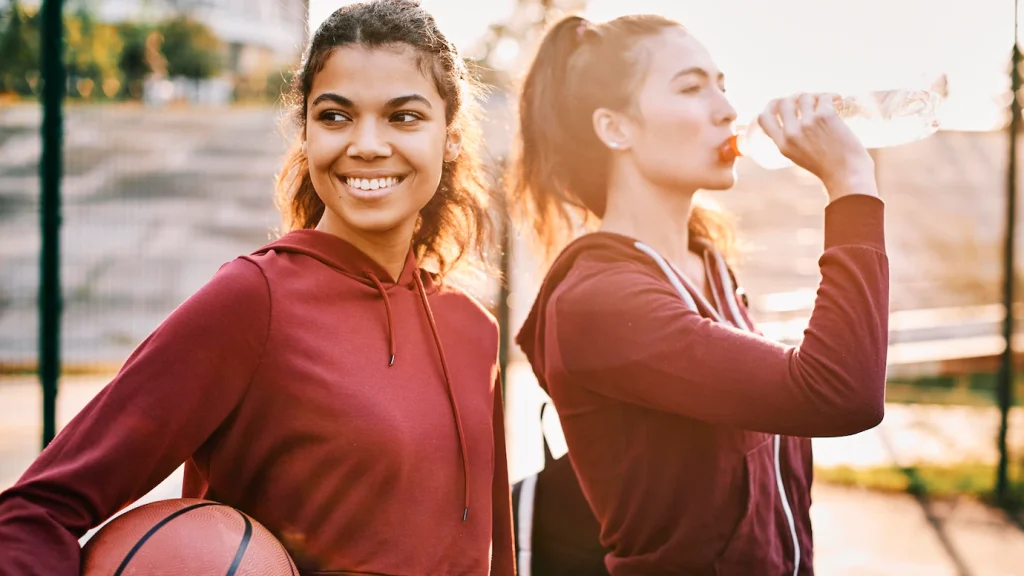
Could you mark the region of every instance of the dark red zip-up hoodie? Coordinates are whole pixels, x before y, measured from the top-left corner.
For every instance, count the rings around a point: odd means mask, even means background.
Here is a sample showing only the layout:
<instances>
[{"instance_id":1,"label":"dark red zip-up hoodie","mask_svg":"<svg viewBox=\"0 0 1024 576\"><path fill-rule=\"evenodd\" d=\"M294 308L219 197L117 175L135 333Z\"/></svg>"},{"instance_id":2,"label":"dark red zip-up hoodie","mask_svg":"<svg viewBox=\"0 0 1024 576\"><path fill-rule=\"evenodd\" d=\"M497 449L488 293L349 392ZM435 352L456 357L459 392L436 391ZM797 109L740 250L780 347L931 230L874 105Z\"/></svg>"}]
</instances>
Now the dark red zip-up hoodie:
<instances>
[{"instance_id":1,"label":"dark red zip-up hoodie","mask_svg":"<svg viewBox=\"0 0 1024 576\"><path fill-rule=\"evenodd\" d=\"M514 574L510 503L498 363L498 331L494 319L462 291L435 283L410 254L397 283L371 259L335 236L312 230L294 231L255 253L224 265L209 283L179 307L130 357L118 375L58 436L14 486L0 495L0 575L78 575L80 536L144 494L184 462L183 496L212 499L243 510L272 530L290 550L303 574L457 575Z\"/></svg>"},{"instance_id":2,"label":"dark red zip-up hoodie","mask_svg":"<svg viewBox=\"0 0 1024 576\"><path fill-rule=\"evenodd\" d=\"M888 263L884 248L882 201L870 196L848 196L831 203L825 211L825 250L819 262L822 277L812 317L800 347L784 346L757 335L721 264L706 257L717 307L685 287L685 279L643 245L630 238L606 233L588 234L568 247L554 263L517 340L558 410L572 462L586 496L601 525L601 541L610 551L605 560L612 576L691 575L812 575L812 541L809 514L812 470L810 437L849 435L878 425L883 415L888 316ZM694 310L683 298L698 303Z\"/></svg>"}]
</instances>

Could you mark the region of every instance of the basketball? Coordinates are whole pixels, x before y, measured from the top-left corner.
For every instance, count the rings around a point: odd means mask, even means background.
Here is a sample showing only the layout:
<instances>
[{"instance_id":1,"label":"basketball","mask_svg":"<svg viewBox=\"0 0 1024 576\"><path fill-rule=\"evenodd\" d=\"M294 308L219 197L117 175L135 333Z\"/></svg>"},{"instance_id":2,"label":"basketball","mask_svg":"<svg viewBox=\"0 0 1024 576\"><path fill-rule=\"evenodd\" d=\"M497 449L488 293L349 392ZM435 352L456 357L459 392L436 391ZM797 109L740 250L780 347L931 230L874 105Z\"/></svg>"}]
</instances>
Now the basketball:
<instances>
[{"instance_id":1,"label":"basketball","mask_svg":"<svg viewBox=\"0 0 1024 576\"><path fill-rule=\"evenodd\" d=\"M256 576L298 576L298 571L285 549L266 528L245 514L229 506L210 501L197 499L172 499L150 503L131 510L113 519L88 540L82 550L82 576L166 575L170 576L199 575Z\"/></svg>"}]
</instances>

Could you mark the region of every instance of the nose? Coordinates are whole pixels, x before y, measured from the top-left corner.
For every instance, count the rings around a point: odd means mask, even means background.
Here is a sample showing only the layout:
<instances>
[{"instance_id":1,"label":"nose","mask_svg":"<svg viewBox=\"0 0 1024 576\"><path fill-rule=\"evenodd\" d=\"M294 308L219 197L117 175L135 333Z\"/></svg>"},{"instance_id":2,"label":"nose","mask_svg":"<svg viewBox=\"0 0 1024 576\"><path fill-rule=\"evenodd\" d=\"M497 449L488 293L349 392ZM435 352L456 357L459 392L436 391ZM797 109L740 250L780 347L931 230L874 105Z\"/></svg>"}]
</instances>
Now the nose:
<instances>
[{"instance_id":1,"label":"nose","mask_svg":"<svg viewBox=\"0 0 1024 576\"><path fill-rule=\"evenodd\" d=\"M723 92L718 92L716 103L714 110L715 118L715 123L719 125L730 125L736 121L737 117L737 112Z\"/></svg>"},{"instance_id":2,"label":"nose","mask_svg":"<svg viewBox=\"0 0 1024 576\"><path fill-rule=\"evenodd\" d=\"M381 133L375 122L358 122L353 131L353 139L346 150L349 157L367 160L390 156L391 152L391 147Z\"/></svg>"}]
</instances>

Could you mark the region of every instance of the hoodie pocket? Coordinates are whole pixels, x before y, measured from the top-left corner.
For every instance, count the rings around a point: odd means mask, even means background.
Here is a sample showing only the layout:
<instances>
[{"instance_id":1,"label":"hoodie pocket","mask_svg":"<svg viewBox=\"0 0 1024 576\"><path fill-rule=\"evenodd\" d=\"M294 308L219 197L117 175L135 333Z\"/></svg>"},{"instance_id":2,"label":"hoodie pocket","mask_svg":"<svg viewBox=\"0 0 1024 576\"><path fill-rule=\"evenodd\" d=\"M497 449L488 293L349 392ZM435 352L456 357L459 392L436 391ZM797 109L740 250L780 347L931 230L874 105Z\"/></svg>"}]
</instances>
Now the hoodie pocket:
<instances>
[{"instance_id":1,"label":"hoodie pocket","mask_svg":"<svg viewBox=\"0 0 1024 576\"><path fill-rule=\"evenodd\" d=\"M720 576L759 575L783 575L785 562L780 541L780 535L776 523L776 508L780 505L775 476L773 437L769 435L768 439L747 453L744 458L746 498L745 511L720 557L715 561L715 573Z\"/></svg>"}]
</instances>

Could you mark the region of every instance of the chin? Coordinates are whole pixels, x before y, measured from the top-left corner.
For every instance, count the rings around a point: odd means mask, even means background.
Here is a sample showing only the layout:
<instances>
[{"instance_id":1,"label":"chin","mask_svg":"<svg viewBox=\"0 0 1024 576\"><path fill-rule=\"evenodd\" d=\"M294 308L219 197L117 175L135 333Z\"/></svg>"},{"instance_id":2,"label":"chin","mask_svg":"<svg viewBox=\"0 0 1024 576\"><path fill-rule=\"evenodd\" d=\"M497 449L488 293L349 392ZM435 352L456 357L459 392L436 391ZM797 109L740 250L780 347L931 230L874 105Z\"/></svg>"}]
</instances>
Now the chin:
<instances>
[{"instance_id":1,"label":"chin","mask_svg":"<svg viewBox=\"0 0 1024 576\"><path fill-rule=\"evenodd\" d=\"M715 163L711 165L707 165L700 168L694 167L688 177L673 181L671 187L675 189L688 190L725 191L733 187L737 181L737 176L734 164Z\"/></svg>"},{"instance_id":2,"label":"chin","mask_svg":"<svg viewBox=\"0 0 1024 576\"><path fill-rule=\"evenodd\" d=\"M355 210L349 211L339 218L347 226L354 231L365 234L378 235L391 233L397 230L403 229L403 224L407 223L410 217L390 210ZM415 214L410 218L415 219Z\"/></svg>"},{"instance_id":3,"label":"chin","mask_svg":"<svg viewBox=\"0 0 1024 576\"><path fill-rule=\"evenodd\" d=\"M710 179L699 188L705 190L713 190L722 191L730 189L736 184L737 180L735 173L731 171L728 174L724 174L716 178Z\"/></svg>"},{"instance_id":4,"label":"chin","mask_svg":"<svg viewBox=\"0 0 1024 576\"><path fill-rule=\"evenodd\" d=\"M365 233L374 234L387 234L403 228L401 219L389 218L359 218L354 220L350 223L354 228Z\"/></svg>"}]
</instances>

